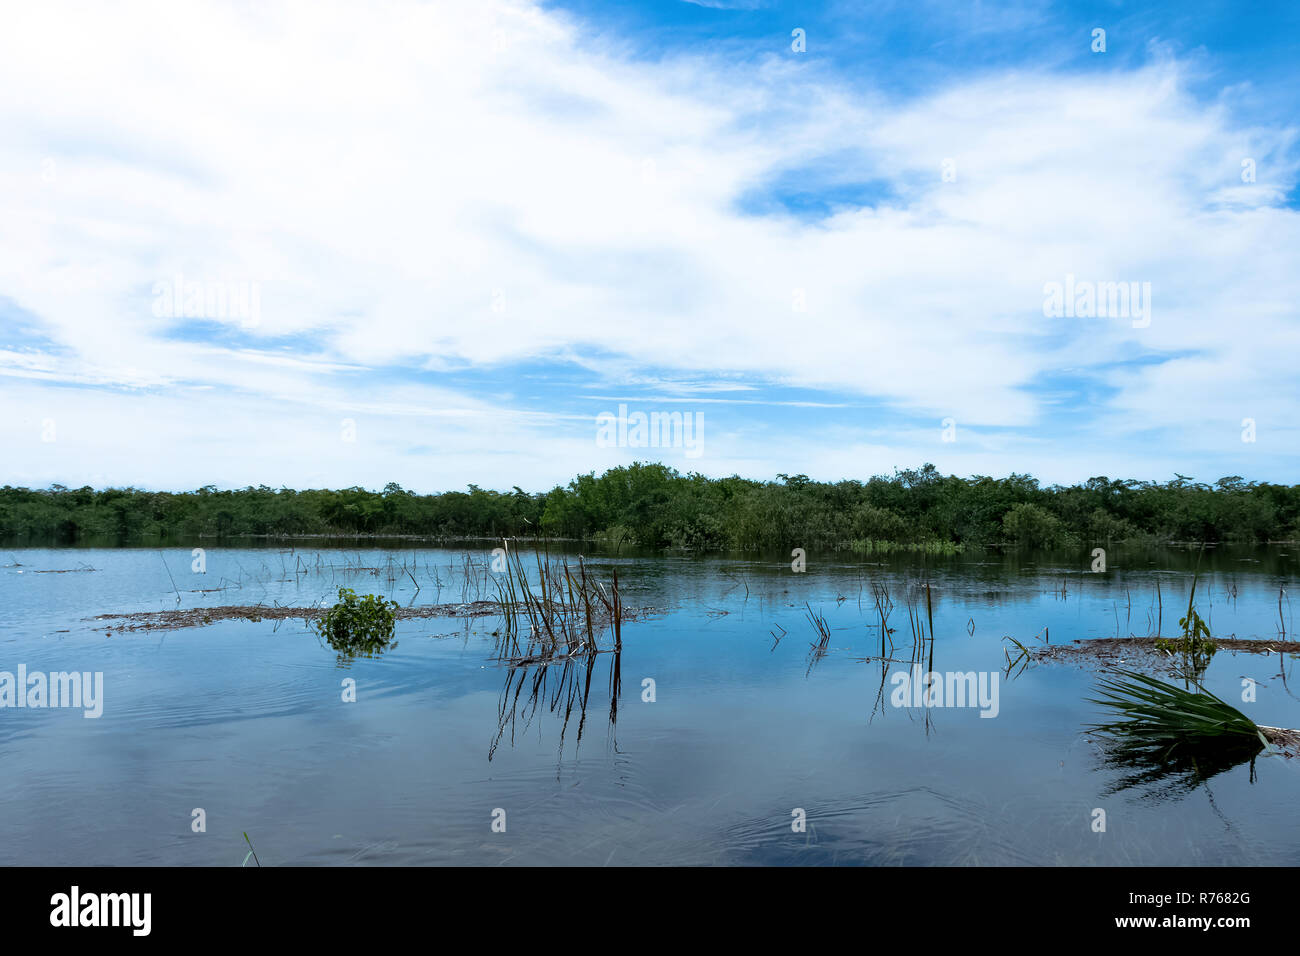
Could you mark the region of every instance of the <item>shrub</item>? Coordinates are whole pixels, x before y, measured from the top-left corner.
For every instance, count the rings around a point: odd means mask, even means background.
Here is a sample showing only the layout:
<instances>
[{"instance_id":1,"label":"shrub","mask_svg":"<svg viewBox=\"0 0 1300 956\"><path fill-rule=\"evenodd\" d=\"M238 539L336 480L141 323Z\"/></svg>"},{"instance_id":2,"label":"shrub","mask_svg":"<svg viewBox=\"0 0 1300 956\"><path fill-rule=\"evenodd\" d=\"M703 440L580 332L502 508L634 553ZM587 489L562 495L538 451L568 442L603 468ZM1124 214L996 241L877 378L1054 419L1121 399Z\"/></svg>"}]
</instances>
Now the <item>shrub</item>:
<instances>
[{"instance_id":1,"label":"shrub","mask_svg":"<svg viewBox=\"0 0 1300 956\"><path fill-rule=\"evenodd\" d=\"M852 537L856 539L870 539L878 541L903 541L908 539L908 529L905 521L892 510L862 503L854 512L852 522Z\"/></svg>"},{"instance_id":2,"label":"shrub","mask_svg":"<svg viewBox=\"0 0 1300 956\"><path fill-rule=\"evenodd\" d=\"M1006 536L1019 546L1033 548L1050 548L1058 545L1062 537L1062 531L1059 520L1049 512L1038 506L1026 503L1021 503L1007 511L1003 518L1003 529Z\"/></svg>"},{"instance_id":3,"label":"shrub","mask_svg":"<svg viewBox=\"0 0 1300 956\"><path fill-rule=\"evenodd\" d=\"M359 598L350 588L340 588L338 593L339 601L316 621L316 630L336 651L349 656L359 654L369 656L388 647L394 635L398 604L372 594Z\"/></svg>"},{"instance_id":4,"label":"shrub","mask_svg":"<svg viewBox=\"0 0 1300 956\"><path fill-rule=\"evenodd\" d=\"M1114 541L1126 541L1139 537L1137 530L1128 521L1110 514L1100 508L1096 508L1087 519L1086 535L1091 540L1103 542L1108 544Z\"/></svg>"}]
</instances>

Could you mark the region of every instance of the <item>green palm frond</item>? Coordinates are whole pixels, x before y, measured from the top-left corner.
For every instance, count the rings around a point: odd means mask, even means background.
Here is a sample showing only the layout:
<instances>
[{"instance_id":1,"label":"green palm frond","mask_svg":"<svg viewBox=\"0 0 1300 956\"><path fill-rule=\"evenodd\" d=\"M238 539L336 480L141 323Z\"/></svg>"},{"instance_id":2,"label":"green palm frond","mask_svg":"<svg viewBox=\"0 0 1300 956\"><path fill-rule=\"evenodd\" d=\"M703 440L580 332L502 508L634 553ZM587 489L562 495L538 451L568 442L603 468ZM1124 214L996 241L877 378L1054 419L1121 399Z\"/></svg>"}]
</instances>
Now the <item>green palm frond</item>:
<instances>
[{"instance_id":1,"label":"green palm frond","mask_svg":"<svg viewBox=\"0 0 1300 956\"><path fill-rule=\"evenodd\" d=\"M1098 680L1100 698L1087 698L1089 702L1104 707L1119 719L1090 725L1087 731L1106 735L1121 741L1167 744L1170 751L1182 744L1197 744L1215 741L1225 744L1257 742L1260 747L1268 747L1268 741L1255 723L1240 711L1204 689L1189 690L1134 671L1117 669L1114 676Z\"/></svg>"}]
</instances>

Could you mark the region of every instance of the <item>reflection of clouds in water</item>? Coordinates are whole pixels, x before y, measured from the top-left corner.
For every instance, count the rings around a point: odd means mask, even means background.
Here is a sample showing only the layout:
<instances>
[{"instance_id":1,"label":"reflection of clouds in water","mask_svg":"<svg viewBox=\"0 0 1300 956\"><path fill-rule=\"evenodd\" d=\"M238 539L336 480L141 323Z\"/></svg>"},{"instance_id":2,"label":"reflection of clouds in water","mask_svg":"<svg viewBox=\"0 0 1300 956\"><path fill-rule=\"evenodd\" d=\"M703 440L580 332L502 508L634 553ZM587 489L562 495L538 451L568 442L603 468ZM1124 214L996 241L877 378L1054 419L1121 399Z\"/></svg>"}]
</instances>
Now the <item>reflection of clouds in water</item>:
<instances>
[{"instance_id":1,"label":"reflection of clouds in water","mask_svg":"<svg viewBox=\"0 0 1300 956\"><path fill-rule=\"evenodd\" d=\"M1086 703L1091 672L1033 664L1013 683L1004 683L998 720L955 708L926 710L890 707L887 667L907 668L915 645L902 593L923 570L933 582L935 670L982 671L1004 666L1003 634L1027 642L1049 625L1053 643L1113 634L1131 588L1137 633L1145 631L1138 596L1155 597L1149 556L1107 553L1114 577L1072 577L1065 598L1055 592L1072 561L979 554L947 558L810 554L807 574L792 574L788 556L629 556L584 557L588 571L607 581L614 566L629 604L672 609L623 628L624 655L613 654L607 633L594 660L559 640L548 666L496 661L498 616L398 620L399 648L340 667L300 620L229 620L166 634L92 632L83 618L100 612L175 609L176 596L156 550L78 551L95 575L0 575L8 620L0 621L0 643L33 667L105 671L106 720L13 711L0 724L0 749L14 773L0 792L16 830L4 861L230 863L204 843L165 843L157 837L186 793L200 788L248 828L261 853L299 862L395 862L642 864L1173 864L1294 863L1297 830L1284 762L1258 760L1256 785L1238 763L1174 804L1103 792L1125 768L1099 764L1095 743L1077 729L1096 714ZM416 606L494 596L482 582L488 546L343 550L313 543L293 554L266 548L209 549L207 581L227 590L204 596L177 575L184 607L324 603L341 584L408 602L416 586L401 574L403 561L421 585ZM1295 565L1272 550L1255 552L1264 568L1226 547L1205 559L1196 600L1214 608L1215 632L1275 634L1277 576ZM1229 701L1246 673L1260 682L1259 704L1241 708L1259 721L1298 727L1294 702L1275 675L1277 660L1220 652L1208 670L1208 687ZM1167 626L1176 576L1183 602L1195 557L1160 551L1164 605ZM809 604L833 630L827 654L808 675ZM887 583L898 602L883 649L871 582ZM509 809L511 842L486 842L485 806ZM43 568L72 567L66 553L15 551L17 561ZM359 704L340 704L339 680L357 678ZM658 702L640 702L641 678L657 678ZM1109 833L1091 832L1089 812L1107 808ZM790 832L792 807L808 811L808 832ZM189 548L165 553L174 575ZM627 669L627 697L608 692ZM129 814L121 810L121 792L136 794ZM575 566L578 547L554 548ZM85 780L74 796L58 781ZM1230 582L1239 600L1222 600Z\"/></svg>"}]
</instances>

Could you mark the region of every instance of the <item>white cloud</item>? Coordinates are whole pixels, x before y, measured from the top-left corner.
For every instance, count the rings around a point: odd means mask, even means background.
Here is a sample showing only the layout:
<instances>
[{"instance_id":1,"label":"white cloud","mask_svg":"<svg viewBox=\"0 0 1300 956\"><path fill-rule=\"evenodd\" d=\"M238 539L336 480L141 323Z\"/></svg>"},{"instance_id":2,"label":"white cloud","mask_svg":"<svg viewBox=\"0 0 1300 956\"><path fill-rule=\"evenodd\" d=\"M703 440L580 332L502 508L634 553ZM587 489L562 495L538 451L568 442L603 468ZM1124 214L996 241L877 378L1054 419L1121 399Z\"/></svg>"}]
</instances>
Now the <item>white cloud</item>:
<instances>
[{"instance_id":1,"label":"white cloud","mask_svg":"<svg viewBox=\"0 0 1300 956\"><path fill-rule=\"evenodd\" d=\"M934 447L899 426L819 449L817 418L801 441L749 447L723 430L694 468L762 474L812 469L787 460L796 450L842 475L929 459L954 470L1035 471L1065 479L1142 465L1140 434L1162 428L1161 465L1192 453L1211 464L1243 453L1212 436L1253 409L1282 435L1296 417L1293 362L1299 285L1297 211L1275 205L1294 182L1293 131L1239 128L1226 106L1191 99L1176 61L1093 76L1006 72L902 102L858 92L818 65L774 56L756 69L696 56L649 62L624 59L576 23L522 2L352 4L133 4L104 8L39 3L13 14L0 42L0 293L37 318L51 345L0 350L0 385L16 413L0 429L15 454L10 480L196 485L229 474L231 482L381 484L394 474L409 485L542 483L610 463L566 413L447 387L439 370L569 357L607 372L606 386L666 378L665 393L770 383L862 396L906 416L957 417L971 445ZM179 273L197 279L261 282L263 307L251 348L177 340L151 308L153 284ZM736 202L746 191L833 155L848 181L891 181L898 197L818 222L741 215ZM1085 279L1151 282L1155 316L1148 329L1117 320L1044 319L1042 286L1069 273ZM1111 391L1075 434L1037 389L1067 367L1092 369ZM315 445L349 406L383 422L363 464ZM85 426L61 433L62 458L33 442L46 405ZM427 369L421 384L359 384L354 367ZM413 414L440 423L433 441L404 438ZM980 439L980 426L1019 428L1021 440ZM1152 367L1115 364L1185 352L1189 357ZM1258 183L1239 182L1241 158L1256 159ZM943 160L955 160L956 182L941 181ZM302 425L313 408L327 425Z\"/></svg>"}]
</instances>

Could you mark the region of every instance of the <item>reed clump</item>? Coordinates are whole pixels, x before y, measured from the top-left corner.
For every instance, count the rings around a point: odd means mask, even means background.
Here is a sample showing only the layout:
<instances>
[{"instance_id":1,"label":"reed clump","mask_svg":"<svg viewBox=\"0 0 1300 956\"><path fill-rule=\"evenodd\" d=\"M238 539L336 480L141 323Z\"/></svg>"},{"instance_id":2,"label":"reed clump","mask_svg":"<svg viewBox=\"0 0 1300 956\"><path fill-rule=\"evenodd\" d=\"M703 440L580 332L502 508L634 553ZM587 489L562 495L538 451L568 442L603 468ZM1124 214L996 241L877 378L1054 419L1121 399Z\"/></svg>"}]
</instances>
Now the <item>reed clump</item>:
<instances>
[{"instance_id":1,"label":"reed clump","mask_svg":"<svg viewBox=\"0 0 1300 956\"><path fill-rule=\"evenodd\" d=\"M589 571L583 558L578 557L576 569L566 559L552 559L541 550L534 553L532 576L519 552L505 541L504 569L498 574L496 604L503 622L496 634L498 659L516 664L531 664L541 661L621 649L621 623L636 616L623 605L616 569L608 588ZM613 647L602 648L599 642L607 637Z\"/></svg>"}]
</instances>

